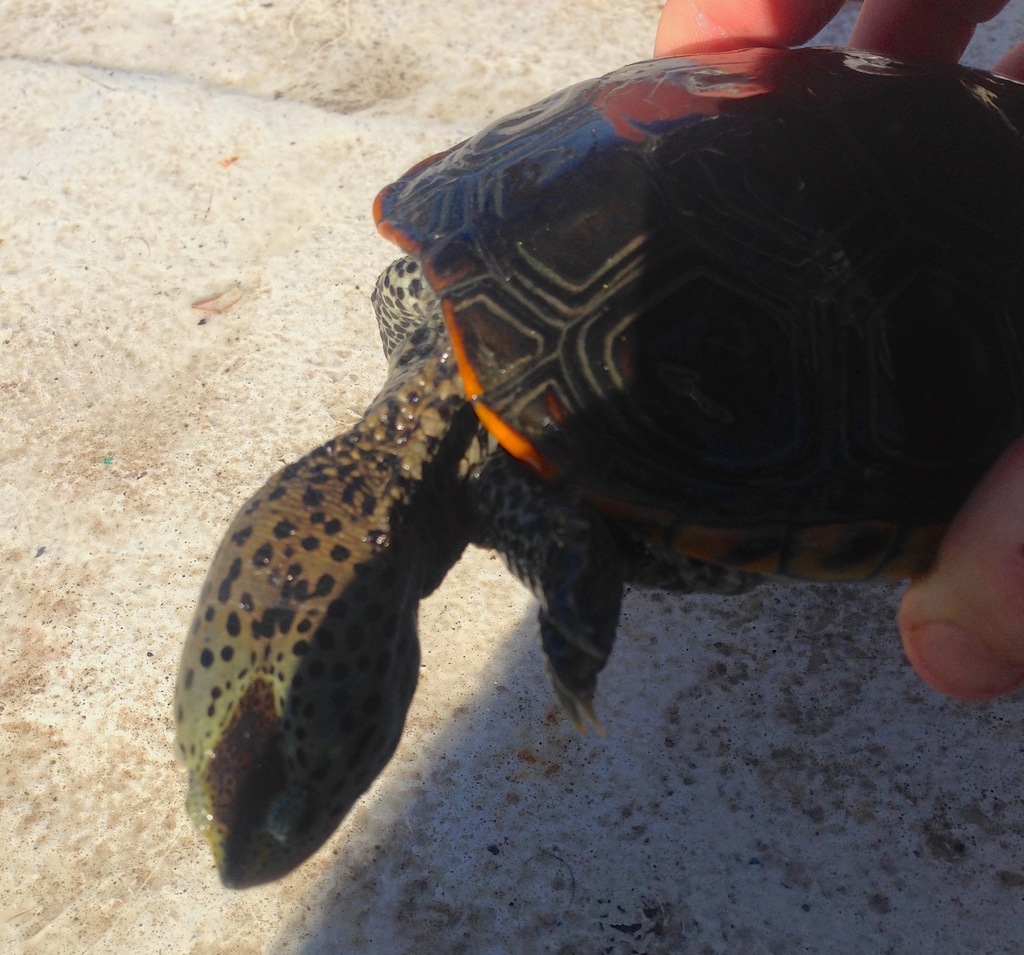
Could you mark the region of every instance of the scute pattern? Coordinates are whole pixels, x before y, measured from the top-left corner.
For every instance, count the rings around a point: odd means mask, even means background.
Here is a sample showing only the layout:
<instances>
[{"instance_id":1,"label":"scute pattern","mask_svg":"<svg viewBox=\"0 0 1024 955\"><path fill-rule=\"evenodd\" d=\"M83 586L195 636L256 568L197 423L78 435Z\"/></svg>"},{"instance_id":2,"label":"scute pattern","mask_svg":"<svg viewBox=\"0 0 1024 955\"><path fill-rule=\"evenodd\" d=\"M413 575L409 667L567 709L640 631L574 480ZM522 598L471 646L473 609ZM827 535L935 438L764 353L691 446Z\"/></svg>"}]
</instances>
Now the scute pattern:
<instances>
[{"instance_id":1,"label":"scute pattern","mask_svg":"<svg viewBox=\"0 0 1024 955\"><path fill-rule=\"evenodd\" d=\"M563 92L490 128L390 185L377 201L382 230L422 260L482 390L481 402L567 482L637 514L657 512L702 527L810 526L886 521L911 526L944 522L1008 442L1024 430L1024 344L1019 305L1024 295L1024 85L954 65L908 66L865 54L812 50L757 51L641 63ZM687 546L675 529L667 539Z\"/></svg>"}]
</instances>

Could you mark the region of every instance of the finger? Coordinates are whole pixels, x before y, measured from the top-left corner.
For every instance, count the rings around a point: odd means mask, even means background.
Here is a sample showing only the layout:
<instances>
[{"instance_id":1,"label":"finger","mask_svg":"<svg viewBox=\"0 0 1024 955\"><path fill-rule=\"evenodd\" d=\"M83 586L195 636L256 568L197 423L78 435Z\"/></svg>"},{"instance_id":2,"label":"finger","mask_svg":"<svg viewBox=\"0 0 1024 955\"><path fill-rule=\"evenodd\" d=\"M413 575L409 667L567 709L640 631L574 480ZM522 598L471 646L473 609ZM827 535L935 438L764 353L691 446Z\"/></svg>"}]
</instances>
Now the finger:
<instances>
[{"instance_id":1,"label":"finger","mask_svg":"<svg viewBox=\"0 0 1024 955\"><path fill-rule=\"evenodd\" d=\"M1024 684L1024 438L1010 447L976 489L945 535L936 563L928 573L913 581L903 599L898 620L907 657L926 682L948 695L963 699L990 699Z\"/></svg>"},{"instance_id":2,"label":"finger","mask_svg":"<svg viewBox=\"0 0 1024 955\"><path fill-rule=\"evenodd\" d=\"M960 59L978 24L992 18L1006 6L1008 0L865 0L850 40L849 46L875 52L899 59L942 60L955 63Z\"/></svg>"},{"instance_id":3,"label":"finger","mask_svg":"<svg viewBox=\"0 0 1024 955\"><path fill-rule=\"evenodd\" d=\"M655 56L734 49L751 46L790 46L804 43L816 34L842 8L843 0L808 0L795 4L790 0L667 0L660 19L655 45Z\"/></svg>"},{"instance_id":4,"label":"finger","mask_svg":"<svg viewBox=\"0 0 1024 955\"><path fill-rule=\"evenodd\" d=\"M1001 73L1006 76L1020 80L1024 80L1024 43L1011 50L997 62L993 68L995 71Z\"/></svg>"}]
</instances>

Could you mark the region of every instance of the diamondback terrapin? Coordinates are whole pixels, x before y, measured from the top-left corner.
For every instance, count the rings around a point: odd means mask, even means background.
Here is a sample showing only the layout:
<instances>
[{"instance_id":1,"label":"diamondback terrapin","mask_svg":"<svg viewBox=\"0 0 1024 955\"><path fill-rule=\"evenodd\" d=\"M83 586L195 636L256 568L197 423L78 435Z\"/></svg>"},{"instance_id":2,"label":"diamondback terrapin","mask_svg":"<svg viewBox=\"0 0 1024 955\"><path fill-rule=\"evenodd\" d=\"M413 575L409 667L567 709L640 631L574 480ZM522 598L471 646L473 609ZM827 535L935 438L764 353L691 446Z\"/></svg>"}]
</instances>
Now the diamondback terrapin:
<instances>
[{"instance_id":1,"label":"diamondback terrapin","mask_svg":"<svg viewBox=\"0 0 1024 955\"><path fill-rule=\"evenodd\" d=\"M995 458L1024 427L1024 85L961 67L902 64L846 50L763 50L639 63L556 94L415 167L377 197L378 228L408 254L382 275L374 296L389 366L386 384L359 424L274 475L234 519L208 573L181 664L176 698L177 746L190 774L189 805L228 886L250 886L285 874L318 849L386 764L397 744L418 677L417 608L471 541L497 549L539 600L542 644L558 695L571 717L588 719L597 676L612 650L623 584L680 591L739 592L764 576L836 579L906 576L927 566L945 525Z\"/></svg>"}]
</instances>

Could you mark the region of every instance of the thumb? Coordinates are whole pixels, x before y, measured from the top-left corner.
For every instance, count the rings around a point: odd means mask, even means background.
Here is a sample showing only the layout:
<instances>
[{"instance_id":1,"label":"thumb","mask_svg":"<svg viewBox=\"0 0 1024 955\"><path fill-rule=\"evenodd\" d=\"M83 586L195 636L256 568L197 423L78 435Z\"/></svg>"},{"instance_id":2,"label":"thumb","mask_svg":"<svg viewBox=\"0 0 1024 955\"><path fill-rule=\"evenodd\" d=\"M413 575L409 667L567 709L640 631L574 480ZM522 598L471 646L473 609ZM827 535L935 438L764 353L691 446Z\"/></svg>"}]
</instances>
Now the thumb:
<instances>
[{"instance_id":1,"label":"thumb","mask_svg":"<svg viewBox=\"0 0 1024 955\"><path fill-rule=\"evenodd\" d=\"M951 697L968 700L987 700L1024 685L1024 438L1011 445L980 483L945 534L934 566L911 582L900 607L899 624L906 656L925 682Z\"/></svg>"}]
</instances>

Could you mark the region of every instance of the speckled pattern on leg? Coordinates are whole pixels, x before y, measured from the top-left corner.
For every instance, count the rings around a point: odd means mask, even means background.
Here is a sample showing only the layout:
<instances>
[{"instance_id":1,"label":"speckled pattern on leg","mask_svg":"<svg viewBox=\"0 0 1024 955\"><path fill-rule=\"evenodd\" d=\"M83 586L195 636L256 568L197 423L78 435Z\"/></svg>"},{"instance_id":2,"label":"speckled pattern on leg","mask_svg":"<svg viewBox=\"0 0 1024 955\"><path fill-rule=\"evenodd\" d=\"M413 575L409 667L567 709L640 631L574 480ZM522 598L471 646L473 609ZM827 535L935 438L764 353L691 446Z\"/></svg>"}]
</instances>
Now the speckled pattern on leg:
<instances>
[{"instance_id":1,"label":"speckled pattern on leg","mask_svg":"<svg viewBox=\"0 0 1024 955\"><path fill-rule=\"evenodd\" d=\"M413 258L405 257L397 260L384 270L378 278L370 298L378 319L378 325L385 354L389 359L399 343L408 337L414 329L431 319L437 314L437 299L423 278L419 264Z\"/></svg>"}]
</instances>

